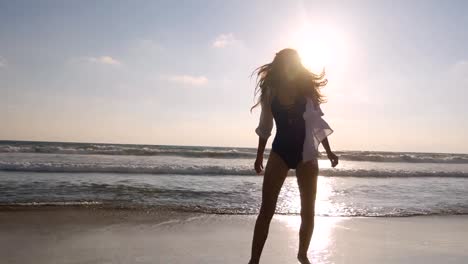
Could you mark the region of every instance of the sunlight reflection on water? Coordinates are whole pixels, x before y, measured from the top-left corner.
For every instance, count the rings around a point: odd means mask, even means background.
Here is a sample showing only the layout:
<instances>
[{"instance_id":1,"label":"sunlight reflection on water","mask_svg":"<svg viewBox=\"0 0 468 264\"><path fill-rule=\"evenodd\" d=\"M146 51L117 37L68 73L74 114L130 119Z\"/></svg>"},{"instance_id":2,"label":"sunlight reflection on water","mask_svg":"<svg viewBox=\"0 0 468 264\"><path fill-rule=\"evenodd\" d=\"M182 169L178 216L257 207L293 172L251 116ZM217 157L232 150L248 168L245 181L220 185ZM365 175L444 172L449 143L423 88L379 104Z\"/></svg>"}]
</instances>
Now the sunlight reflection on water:
<instances>
[{"instance_id":1,"label":"sunlight reflection on water","mask_svg":"<svg viewBox=\"0 0 468 264\"><path fill-rule=\"evenodd\" d=\"M336 239L334 231L338 223L347 218L327 217L316 217L314 231L309 252L309 258L314 263L327 264L332 263L330 258L335 249ZM317 184L317 194L315 206L316 215L331 215L346 209L344 204L334 203L332 197L337 194L335 190L337 183L335 178L319 177ZM300 213L301 207L301 203L297 181L295 178L288 178L285 183L281 192L279 204L280 210L296 214ZM285 216L279 215L278 219L285 224L287 228L291 231L290 238L297 238L296 241L298 241L298 233L300 228L301 222L300 216ZM292 249L297 251L298 247L298 242L290 244Z\"/></svg>"},{"instance_id":2,"label":"sunlight reflection on water","mask_svg":"<svg viewBox=\"0 0 468 264\"><path fill-rule=\"evenodd\" d=\"M316 217L314 232L309 252L309 257L313 263L318 263L323 264L332 263L330 259L334 250L336 242L334 231L338 223L347 218L325 217ZM333 202L332 197L337 194L335 188L337 183L335 178L331 178L319 177L318 181L316 201L316 215L333 215L333 213L346 210L345 205ZM294 176L294 179L287 179L280 194L279 206L281 211L285 212L296 213L300 213L300 197L297 182ZM298 216L294 217L278 215L278 219L285 224L287 228L291 231L290 239L297 242L291 244L291 248L297 252L298 246L298 234L302 219Z\"/></svg>"},{"instance_id":3,"label":"sunlight reflection on water","mask_svg":"<svg viewBox=\"0 0 468 264\"><path fill-rule=\"evenodd\" d=\"M337 183L335 178L319 177L318 181L315 210L317 215L325 216L334 215L339 212L346 211L345 205L333 201L332 197L340 194L335 189ZM299 191L296 178L291 177L286 180L280 194L277 207L277 212L286 212L289 214L299 214L301 205Z\"/></svg>"},{"instance_id":4,"label":"sunlight reflection on water","mask_svg":"<svg viewBox=\"0 0 468 264\"><path fill-rule=\"evenodd\" d=\"M336 246L336 242L335 229L338 227L339 223L347 219L342 217L315 217L315 227L309 251L309 257L313 263L327 264L331 263L330 258ZM295 237L296 243L291 244L291 246L296 252L298 248L298 233L300 228L301 220L300 216L294 217L281 215L276 218L285 225L291 232L290 237Z\"/></svg>"}]
</instances>

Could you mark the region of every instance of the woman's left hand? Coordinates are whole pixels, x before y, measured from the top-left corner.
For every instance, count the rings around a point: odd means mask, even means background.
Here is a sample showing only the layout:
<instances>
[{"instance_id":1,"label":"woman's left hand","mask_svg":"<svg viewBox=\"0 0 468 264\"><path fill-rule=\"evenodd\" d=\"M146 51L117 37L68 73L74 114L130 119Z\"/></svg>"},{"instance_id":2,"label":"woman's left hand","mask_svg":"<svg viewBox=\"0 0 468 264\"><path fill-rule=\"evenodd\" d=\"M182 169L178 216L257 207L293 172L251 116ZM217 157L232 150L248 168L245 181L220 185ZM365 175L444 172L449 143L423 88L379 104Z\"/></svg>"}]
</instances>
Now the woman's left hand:
<instances>
[{"instance_id":1,"label":"woman's left hand","mask_svg":"<svg viewBox=\"0 0 468 264\"><path fill-rule=\"evenodd\" d=\"M327 155L328 159L331 161L331 165L333 168L337 166L339 162L339 160L338 156L334 154L334 153L330 151Z\"/></svg>"},{"instance_id":2,"label":"woman's left hand","mask_svg":"<svg viewBox=\"0 0 468 264\"><path fill-rule=\"evenodd\" d=\"M256 159L254 164L254 168L257 174L260 174L263 170L264 166L263 168L263 156L258 156Z\"/></svg>"}]
</instances>

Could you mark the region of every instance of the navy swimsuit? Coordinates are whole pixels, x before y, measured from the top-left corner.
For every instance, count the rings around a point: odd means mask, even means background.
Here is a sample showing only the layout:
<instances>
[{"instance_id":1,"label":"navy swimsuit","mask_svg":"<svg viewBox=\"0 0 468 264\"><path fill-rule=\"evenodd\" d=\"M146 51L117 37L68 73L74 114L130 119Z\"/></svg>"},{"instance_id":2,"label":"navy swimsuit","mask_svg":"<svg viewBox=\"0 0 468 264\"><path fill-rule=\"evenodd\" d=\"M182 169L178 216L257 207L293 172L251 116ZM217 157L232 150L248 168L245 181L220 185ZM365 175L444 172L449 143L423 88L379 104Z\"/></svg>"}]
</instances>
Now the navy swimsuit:
<instances>
[{"instance_id":1,"label":"navy swimsuit","mask_svg":"<svg viewBox=\"0 0 468 264\"><path fill-rule=\"evenodd\" d=\"M302 156L305 137L305 122L303 115L306 109L306 98L302 96L298 96L292 105L285 106L281 105L278 99L274 95L271 105L272 112L277 128L276 135L272 144L272 150L282 158L290 169L296 169L297 165L301 162L303 158Z\"/></svg>"}]
</instances>

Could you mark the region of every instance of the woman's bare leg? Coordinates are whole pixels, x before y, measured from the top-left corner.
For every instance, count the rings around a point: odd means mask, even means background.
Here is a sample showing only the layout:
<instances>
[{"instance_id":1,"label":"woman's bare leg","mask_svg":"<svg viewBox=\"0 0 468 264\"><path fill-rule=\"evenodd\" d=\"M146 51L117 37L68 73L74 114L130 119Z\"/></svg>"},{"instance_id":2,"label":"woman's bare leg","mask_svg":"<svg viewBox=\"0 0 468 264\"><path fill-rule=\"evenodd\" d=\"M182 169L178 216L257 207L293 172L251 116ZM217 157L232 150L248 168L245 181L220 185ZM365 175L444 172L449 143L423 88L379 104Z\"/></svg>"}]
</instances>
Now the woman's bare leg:
<instances>
[{"instance_id":1,"label":"woman's bare leg","mask_svg":"<svg viewBox=\"0 0 468 264\"><path fill-rule=\"evenodd\" d=\"M275 211L278 196L288 172L288 168L287 166L280 156L272 151L270 154L265 170L263 182L262 197L262 202L260 211L255 226L252 245L251 260L250 258L249 264L255 264L259 263L260 257L266 240L268 235L269 227L270 223Z\"/></svg>"},{"instance_id":2,"label":"woman's bare leg","mask_svg":"<svg viewBox=\"0 0 468 264\"><path fill-rule=\"evenodd\" d=\"M299 164L296 171L297 179L300 193L301 203L301 225L299 235L299 242L298 259L302 264L306 264L310 263L307 256L307 252L309 247L314 227L315 203L317 189L318 167L317 162L313 161Z\"/></svg>"}]
</instances>

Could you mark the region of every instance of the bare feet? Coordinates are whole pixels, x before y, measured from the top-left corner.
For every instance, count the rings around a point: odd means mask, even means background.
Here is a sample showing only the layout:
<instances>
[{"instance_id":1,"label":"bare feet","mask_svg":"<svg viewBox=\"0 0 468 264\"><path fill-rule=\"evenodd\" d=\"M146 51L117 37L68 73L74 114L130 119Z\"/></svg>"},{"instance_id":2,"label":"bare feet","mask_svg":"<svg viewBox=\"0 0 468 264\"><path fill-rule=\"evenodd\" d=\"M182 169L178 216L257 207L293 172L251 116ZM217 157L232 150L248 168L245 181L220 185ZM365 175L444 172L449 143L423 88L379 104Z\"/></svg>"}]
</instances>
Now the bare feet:
<instances>
[{"instance_id":1,"label":"bare feet","mask_svg":"<svg viewBox=\"0 0 468 264\"><path fill-rule=\"evenodd\" d=\"M303 264L311 264L311 263L308 258L307 255L298 255L297 257L300 263Z\"/></svg>"}]
</instances>

